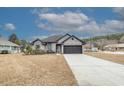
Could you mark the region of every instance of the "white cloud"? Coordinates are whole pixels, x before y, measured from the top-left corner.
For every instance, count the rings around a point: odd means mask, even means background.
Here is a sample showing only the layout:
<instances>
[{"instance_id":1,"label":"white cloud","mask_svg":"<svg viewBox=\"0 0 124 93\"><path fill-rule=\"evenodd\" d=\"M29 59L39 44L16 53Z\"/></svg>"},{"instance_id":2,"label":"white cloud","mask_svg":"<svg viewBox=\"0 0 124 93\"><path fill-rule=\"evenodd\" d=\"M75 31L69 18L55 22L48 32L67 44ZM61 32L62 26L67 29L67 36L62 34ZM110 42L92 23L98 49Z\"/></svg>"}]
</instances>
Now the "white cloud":
<instances>
[{"instance_id":1,"label":"white cloud","mask_svg":"<svg viewBox=\"0 0 124 93\"><path fill-rule=\"evenodd\" d=\"M88 23L90 19L85 15L82 13L77 13L67 12L63 14L48 13L42 14L39 15L40 20L43 21L41 20L46 20L47 22L46 24L40 23L40 26L38 27L43 28L50 29L52 25L52 29L55 31L73 31L77 29L78 30L79 28L79 31L83 24L84 25Z\"/></svg>"},{"instance_id":2,"label":"white cloud","mask_svg":"<svg viewBox=\"0 0 124 93\"><path fill-rule=\"evenodd\" d=\"M118 13L121 17L123 20L124 18L124 7L115 7L117 8L113 8L114 12Z\"/></svg>"},{"instance_id":3,"label":"white cloud","mask_svg":"<svg viewBox=\"0 0 124 93\"><path fill-rule=\"evenodd\" d=\"M101 24L100 23L100 27L99 25L100 29L96 34L99 35L103 35L117 33L124 32L124 22L123 21L115 20L105 20L105 22Z\"/></svg>"},{"instance_id":4,"label":"white cloud","mask_svg":"<svg viewBox=\"0 0 124 93\"><path fill-rule=\"evenodd\" d=\"M15 25L11 23L7 23L3 25L3 28L8 31L12 31L16 29Z\"/></svg>"},{"instance_id":5,"label":"white cloud","mask_svg":"<svg viewBox=\"0 0 124 93\"><path fill-rule=\"evenodd\" d=\"M124 29L124 21L114 20L106 20L104 26L105 28L116 29L114 30L119 29Z\"/></svg>"},{"instance_id":6,"label":"white cloud","mask_svg":"<svg viewBox=\"0 0 124 93\"><path fill-rule=\"evenodd\" d=\"M37 14L35 15L43 13L51 12L51 9L49 8L35 8L32 10L31 11L32 14Z\"/></svg>"},{"instance_id":7,"label":"white cloud","mask_svg":"<svg viewBox=\"0 0 124 93\"><path fill-rule=\"evenodd\" d=\"M102 22L104 23L98 23L94 20L83 13L81 12L71 12L67 11L69 12L59 13L53 13L47 12L43 13L39 13L38 16L39 21L38 26L40 29L44 29L50 31L63 32L67 33L70 32L74 32L82 34L86 34L85 33L91 36L102 35L108 34L111 33L124 32L124 21L118 20L109 20L109 19Z\"/></svg>"},{"instance_id":8,"label":"white cloud","mask_svg":"<svg viewBox=\"0 0 124 93\"><path fill-rule=\"evenodd\" d=\"M63 23L61 24L65 23L65 19L66 20L68 24L78 24L76 23L80 24L84 21L87 21L88 19L88 17L82 13L77 13L67 12L63 14L47 13L45 14L41 14L38 16L42 19L45 19L51 21L51 22L55 22L55 21L59 23Z\"/></svg>"}]
</instances>

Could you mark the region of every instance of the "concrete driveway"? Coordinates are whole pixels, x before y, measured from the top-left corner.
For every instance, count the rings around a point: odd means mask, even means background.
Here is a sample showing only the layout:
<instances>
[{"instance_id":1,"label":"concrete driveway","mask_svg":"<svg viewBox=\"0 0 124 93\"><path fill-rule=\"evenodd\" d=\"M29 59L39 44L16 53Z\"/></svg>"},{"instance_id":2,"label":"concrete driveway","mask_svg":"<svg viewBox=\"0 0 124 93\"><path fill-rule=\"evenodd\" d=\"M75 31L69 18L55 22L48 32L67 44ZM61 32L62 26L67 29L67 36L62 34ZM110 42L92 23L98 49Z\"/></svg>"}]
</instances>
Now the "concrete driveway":
<instances>
[{"instance_id":1,"label":"concrete driveway","mask_svg":"<svg viewBox=\"0 0 124 93\"><path fill-rule=\"evenodd\" d=\"M119 64L108 61L93 57L82 54L64 54L64 56L67 61L67 62L72 70L72 71L75 76L77 80L79 85L93 85L98 86L96 85L101 86L99 85L103 86L107 86L109 85L111 86L120 85L124 85L124 65Z\"/></svg>"}]
</instances>

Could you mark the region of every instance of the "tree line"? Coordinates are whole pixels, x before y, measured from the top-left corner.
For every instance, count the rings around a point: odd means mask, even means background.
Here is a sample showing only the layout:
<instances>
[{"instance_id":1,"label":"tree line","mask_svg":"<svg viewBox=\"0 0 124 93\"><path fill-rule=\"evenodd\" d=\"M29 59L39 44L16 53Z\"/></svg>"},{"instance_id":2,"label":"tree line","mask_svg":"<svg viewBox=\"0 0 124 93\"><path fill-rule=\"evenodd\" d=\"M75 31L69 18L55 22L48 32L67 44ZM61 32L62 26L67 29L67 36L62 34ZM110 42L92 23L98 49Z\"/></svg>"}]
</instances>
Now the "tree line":
<instances>
[{"instance_id":1,"label":"tree line","mask_svg":"<svg viewBox=\"0 0 124 93\"><path fill-rule=\"evenodd\" d=\"M106 35L102 36L98 36L91 38L84 39L82 40L87 42L90 41L96 41L101 39L110 40L118 40L119 41L123 36L124 38L124 33L115 33L117 34Z\"/></svg>"}]
</instances>

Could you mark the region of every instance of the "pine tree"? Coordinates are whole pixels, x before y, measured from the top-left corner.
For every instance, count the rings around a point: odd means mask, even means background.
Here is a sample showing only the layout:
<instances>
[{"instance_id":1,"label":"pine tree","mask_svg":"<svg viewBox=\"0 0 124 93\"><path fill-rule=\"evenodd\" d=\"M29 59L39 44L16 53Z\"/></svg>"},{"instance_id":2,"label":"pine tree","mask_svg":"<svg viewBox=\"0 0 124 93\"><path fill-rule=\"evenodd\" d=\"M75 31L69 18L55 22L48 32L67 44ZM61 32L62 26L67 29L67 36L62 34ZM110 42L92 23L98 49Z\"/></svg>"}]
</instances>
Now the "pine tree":
<instances>
[{"instance_id":1,"label":"pine tree","mask_svg":"<svg viewBox=\"0 0 124 93\"><path fill-rule=\"evenodd\" d=\"M11 36L10 34L9 41L10 41L16 44L20 45L20 41L16 35L17 34L12 34Z\"/></svg>"}]
</instances>

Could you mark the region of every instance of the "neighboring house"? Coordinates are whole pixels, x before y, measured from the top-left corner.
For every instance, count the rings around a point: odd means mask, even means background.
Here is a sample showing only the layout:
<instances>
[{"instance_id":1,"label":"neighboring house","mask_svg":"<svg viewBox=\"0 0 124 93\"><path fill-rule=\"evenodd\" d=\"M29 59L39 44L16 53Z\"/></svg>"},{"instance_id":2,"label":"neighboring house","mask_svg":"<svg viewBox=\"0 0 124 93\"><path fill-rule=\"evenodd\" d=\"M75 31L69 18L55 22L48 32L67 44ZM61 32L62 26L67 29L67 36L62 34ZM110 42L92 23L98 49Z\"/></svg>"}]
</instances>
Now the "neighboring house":
<instances>
[{"instance_id":1,"label":"neighboring house","mask_svg":"<svg viewBox=\"0 0 124 93\"><path fill-rule=\"evenodd\" d=\"M104 39L100 39L95 42L97 45L99 49L100 50L104 50L104 46L111 44L117 44L118 42L118 40L110 40Z\"/></svg>"},{"instance_id":2,"label":"neighboring house","mask_svg":"<svg viewBox=\"0 0 124 93\"><path fill-rule=\"evenodd\" d=\"M104 49L108 51L124 51L124 43L120 44L111 44L104 46Z\"/></svg>"},{"instance_id":3,"label":"neighboring house","mask_svg":"<svg viewBox=\"0 0 124 93\"><path fill-rule=\"evenodd\" d=\"M95 41L93 41L91 40L87 42L86 43L84 46L84 51L88 51L86 52L91 51L89 52L94 51L104 50L104 46L111 44L117 44L118 42L118 40L111 40L103 39L99 39Z\"/></svg>"},{"instance_id":4,"label":"neighboring house","mask_svg":"<svg viewBox=\"0 0 124 93\"><path fill-rule=\"evenodd\" d=\"M67 35L57 35L51 36L47 38L40 40L42 39L37 39L35 40L31 43L34 49L37 49L35 48L43 50L47 52L51 51L57 53L63 53L67 54L78 53L83 53L83 49L82 45L86 44L85 43L75 36L73 35L65 34Z\"/></svg>"},{"instance_id":5,"label":"neighboring house","mask_svg":"<svg viewBox=\"0 0 124 93\"><path fill-rule=\"evenodd\" d=\"M18 45L7 40L3 38L0 38L0 53L3 53L5 51L8 53L19 53L20 52L20 48L19 45Z\"/></svg>"},{"instance_id":6,"label":"neighboring house","mask_svg":"<svg viewBox=\"0 0 124 93\"><path fill-rule=\"evenodd\" d=\"M124 43L124 36L122 36L119 41L120 43Z\"/></svg>"},{"instance_id":7,"label":"neighboring house","mask_svg":"<svg viewBox=\"0 0 124 93\"><path fill-rule=\"evenodd\" d=\"M87 42L84 46L84 52L97 52L98 50L98 48L96 44L95 43Z\"/></svg>"}]
</instances>

